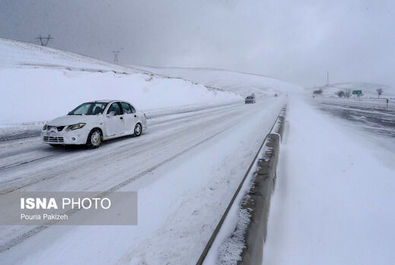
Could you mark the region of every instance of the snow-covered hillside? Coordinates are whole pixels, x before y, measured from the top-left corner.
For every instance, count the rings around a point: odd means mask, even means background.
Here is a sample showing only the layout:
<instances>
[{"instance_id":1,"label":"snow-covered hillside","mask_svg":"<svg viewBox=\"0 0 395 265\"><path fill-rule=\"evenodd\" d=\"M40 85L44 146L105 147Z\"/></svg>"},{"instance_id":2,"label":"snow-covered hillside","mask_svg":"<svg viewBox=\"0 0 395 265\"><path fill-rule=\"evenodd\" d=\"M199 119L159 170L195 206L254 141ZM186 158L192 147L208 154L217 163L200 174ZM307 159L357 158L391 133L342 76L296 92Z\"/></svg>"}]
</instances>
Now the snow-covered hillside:
<instances>
[{"instance_id":1,"label":"snow-covered hillside","mask_svg":"<svg viewBox=\"0 0 395 265\"><path fill-rule=\"evenodd\" d=\"M131 72L132 69L116 65L85 56L52 48L39 46L34 44L11 40L0 38L0 68L19 67L17 68L26 67L32 67L37 68L41 67L48 68L53 68L74 69L95 71L108 71Z\"/></svg>"},{"instance_id":2,"label":"snow-covered hillside","mask_svg":"<svg viewBox=\"0 0 395 265\"><path fill-rule=\"evenodd\" d=\"M132 102L138 108L143 110L201 104L210 105L243 100L239 95L210 88L181 79L169 78L162 77L142 71L111 64L87 57L63 51L15 41L0 39L0 86L1 96L4 100L2 107L8 111L0 113L0 125L47 120L66 113L81 103L86 101L102 99L120 99Z\"/></svg>"},{"instance_id":3,"label":"snow-covered hillside","mask_svg":"<svg viewBox=\"0 0 395 265\"><path fill-rule=\"evenodd\" d=\"M262 75L225 70L221 69L201 68L162 67L152 67L132 66L135 68L167 76L183 78L206 85L207 86L220 88L237 93L243 96L246 96L252 93L259 95L272 96L277 93L289 93L301 91L300 87L290 83Z\"/></svg>"}]
</instances>

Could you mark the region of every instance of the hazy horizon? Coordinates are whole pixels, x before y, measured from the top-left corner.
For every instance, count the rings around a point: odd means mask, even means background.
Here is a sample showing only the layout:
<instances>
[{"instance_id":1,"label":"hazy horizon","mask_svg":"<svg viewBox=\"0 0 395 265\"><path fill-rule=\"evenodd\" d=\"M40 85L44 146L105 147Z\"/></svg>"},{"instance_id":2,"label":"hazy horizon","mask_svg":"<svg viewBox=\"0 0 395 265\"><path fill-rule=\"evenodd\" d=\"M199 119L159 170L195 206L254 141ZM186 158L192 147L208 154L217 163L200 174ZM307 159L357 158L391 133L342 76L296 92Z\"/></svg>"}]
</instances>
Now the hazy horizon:
<instances>
[{"instance_id":1,"label":"hazy horizon","mask_svg":"<svg viewBox=\"0 0 395 265\"><path fill-rule=\"evenodd\" d=\"M395 88L395 78L392 73L395 62L395 36L392 28L395 23L394 12L395 3L389 0L371 1L366 0L324 1L303 0L299 1L284 0L280 1L268 0L206 0L108 1L76 1L44 0L40 1L26 0L15 1L9 0L0 0L0 37L37 43L36 36L51 34L55 39L50 41L48 46L83 54L107 61L113 61L113 50L120 50L119 63L125 65L139 65L219 68L260 74L270 76L305 86L323 85L326 81L326 71L330 73L330 82L369 82L389 85Z\"/></svg>"}]
</instances>

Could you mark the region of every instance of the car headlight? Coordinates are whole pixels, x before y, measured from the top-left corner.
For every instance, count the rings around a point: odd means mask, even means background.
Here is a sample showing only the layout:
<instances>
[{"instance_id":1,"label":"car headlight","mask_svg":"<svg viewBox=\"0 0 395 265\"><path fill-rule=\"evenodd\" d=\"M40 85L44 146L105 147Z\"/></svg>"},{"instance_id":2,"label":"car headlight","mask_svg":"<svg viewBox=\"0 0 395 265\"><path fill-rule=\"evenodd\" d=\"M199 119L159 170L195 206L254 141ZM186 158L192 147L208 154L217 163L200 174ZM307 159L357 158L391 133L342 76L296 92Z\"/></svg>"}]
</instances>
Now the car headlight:
<instances>
[{"instance_id":1,"label":"car headlight","mask_svg":"<svg viewBox=\"0 0 395 265\"><path fill-rule=\"evenodd\" d=\"M87 123L80 123L76 124L70 125L67 127L67 130L74 130L83 128L86 124Z\"/></svg>"},{"instance_id":2,"label":"car headlight","mask_svg":"<svg viewBox=\"0 0 395 265\"><path fill-rule=\"evenodd\" d=\"M46 124L44 124L43 128L41 129L45 131L46 129L47 131L48 125Z\"/></svg>"}]
</instances>

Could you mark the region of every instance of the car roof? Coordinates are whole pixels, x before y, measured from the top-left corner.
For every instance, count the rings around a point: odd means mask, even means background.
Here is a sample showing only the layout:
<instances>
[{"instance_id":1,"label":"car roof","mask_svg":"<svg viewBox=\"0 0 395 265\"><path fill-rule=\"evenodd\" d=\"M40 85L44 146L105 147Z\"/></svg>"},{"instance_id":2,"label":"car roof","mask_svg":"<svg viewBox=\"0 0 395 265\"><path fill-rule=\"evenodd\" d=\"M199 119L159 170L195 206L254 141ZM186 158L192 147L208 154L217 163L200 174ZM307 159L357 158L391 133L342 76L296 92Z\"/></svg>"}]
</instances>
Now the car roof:
<instances>
[{"instance_id":1,"label":"car roof","mask_svg":"<svg viewBox=\"0 0 395 265\"><path fill-rule=\"evenodd\" d=\"M128 101L122 100L111 100L105 99L103 100L98 100L86 102L87 103L97 102L98 103L107 103L120 102L124 102L129 103Z\"/></svg>"},{"instance_id":2,"label":"car roof","mask_svg":"<svg viewBox=\"0 0 395 265\"><path fill-rule=\"evenodd\" d=\"M91 102L103 102L108 103L113 102L120 101L122 100L114 100L108 99L105 99L101 100L96 100Z\"/></svg>"}]
</instances>

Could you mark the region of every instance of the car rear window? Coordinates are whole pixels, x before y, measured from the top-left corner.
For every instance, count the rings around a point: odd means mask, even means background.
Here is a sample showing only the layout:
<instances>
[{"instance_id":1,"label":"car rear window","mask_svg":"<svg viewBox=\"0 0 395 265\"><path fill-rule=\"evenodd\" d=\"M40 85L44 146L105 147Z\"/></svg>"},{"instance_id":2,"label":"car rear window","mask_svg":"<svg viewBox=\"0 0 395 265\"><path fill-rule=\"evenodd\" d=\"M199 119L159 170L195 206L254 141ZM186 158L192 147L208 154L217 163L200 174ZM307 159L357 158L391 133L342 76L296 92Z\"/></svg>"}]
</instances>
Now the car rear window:
<instances>
[{"instance_id":1,"label":"car rear window","mask_svg":"<svg viewBox=\"0 0 395 265\"><path fill-rule=\"evenodd\" d=\"M122 110L123 108L124 113L129 114L134 113L136 112L134 108L134 107L129 104L125 102L121 102Z\"/></svg>"}]
</instances>

